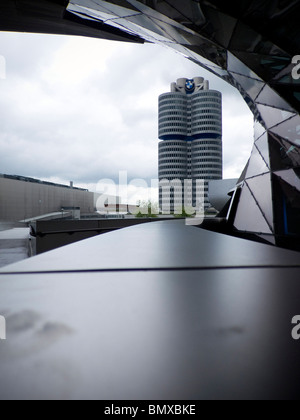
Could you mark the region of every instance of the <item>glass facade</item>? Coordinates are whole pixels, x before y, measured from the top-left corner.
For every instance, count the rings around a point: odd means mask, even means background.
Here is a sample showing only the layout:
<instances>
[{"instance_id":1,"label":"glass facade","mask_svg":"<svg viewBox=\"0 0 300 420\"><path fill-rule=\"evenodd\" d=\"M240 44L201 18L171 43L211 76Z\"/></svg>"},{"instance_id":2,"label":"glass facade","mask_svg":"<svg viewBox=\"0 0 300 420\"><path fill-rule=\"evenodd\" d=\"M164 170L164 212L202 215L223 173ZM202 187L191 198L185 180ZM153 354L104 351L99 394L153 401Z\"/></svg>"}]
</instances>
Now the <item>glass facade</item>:
<instances>
[{"instance_id":1,"label":"glass facade","mask_svg":"<svg viewBox=\"0 0 300 420\"><path fill-rule=\"evenodd\" d=\"M241 0L237 2L229 2L222 0L73 0L48 0L47 6L37 4L33 10L21 2L11 2L17 10L18 21L12 19L8 9L4 9L0 19L2 30L16 30L71 34L131 42L151 42L172 48L237 88L253 113L255 121L254 147L250 159L237 187L240 191L238 205L233 206L237 214L231 214L228 220L233 221L232 230L254 233L262 238L273 235L269 242L282 246L299 249L298 206L299 197L298 182L300 138L300 71L293 62L293 57L300 54L300 0L286 1ZM269 226L263 214L264 205L261 201L261 185L266 186L266 179L270 180L267 196L271 193L271 204L273 208L273 225ZM163 135L172 135L186 136L185 122L176 118L174 113L174 127L162 124ZM36 26L30 23L34 12ZM199 126L194 126L196 134ZM290 176L285 172L290 170Z\"/></svg>"}]
</instances>

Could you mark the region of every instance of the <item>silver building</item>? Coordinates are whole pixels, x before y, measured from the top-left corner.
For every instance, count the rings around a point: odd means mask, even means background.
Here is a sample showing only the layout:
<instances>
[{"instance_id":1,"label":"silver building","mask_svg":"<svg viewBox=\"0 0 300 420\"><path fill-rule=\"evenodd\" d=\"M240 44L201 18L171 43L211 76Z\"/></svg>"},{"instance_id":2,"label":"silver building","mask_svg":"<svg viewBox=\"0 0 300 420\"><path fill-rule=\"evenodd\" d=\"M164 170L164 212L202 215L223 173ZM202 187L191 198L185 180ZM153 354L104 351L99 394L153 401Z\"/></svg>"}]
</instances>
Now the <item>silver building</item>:
<instances>
[{"instance_id":1,"label":"silver building","mask_svg":"<svg viewBox=\"0 0 300 420\"><path fill-rule=\"evenodd\" d=\"M220 92L209 89L209 82L200 77L192 79L178 79L176 83L171 83L171 92L163 94L159 97L159 146L160 207L163 211L180 212L183 203L187 206L192 206L198 210L201 204L206 208L210 206L208 199L208 181L222 179L223 171L222 144L222 97ZM171 193L166 189L171 186Z\"/></svg>"}]
</instances>

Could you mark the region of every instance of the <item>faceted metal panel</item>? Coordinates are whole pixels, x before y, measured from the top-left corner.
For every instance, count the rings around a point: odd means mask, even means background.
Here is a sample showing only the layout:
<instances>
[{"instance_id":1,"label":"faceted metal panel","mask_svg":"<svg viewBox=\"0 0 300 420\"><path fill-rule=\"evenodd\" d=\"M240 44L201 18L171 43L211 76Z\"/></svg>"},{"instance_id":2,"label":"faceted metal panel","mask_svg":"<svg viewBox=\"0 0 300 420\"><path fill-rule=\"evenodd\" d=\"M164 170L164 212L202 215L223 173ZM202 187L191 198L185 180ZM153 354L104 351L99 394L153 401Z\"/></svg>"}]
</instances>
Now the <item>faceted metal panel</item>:
<instances>
[{"instance_id":1,"label":"faceted metal panel","mask_svg":"<svg viewBox=\"0 0 300 420\"><path fill-rule=\"evenodd\" d=\"M296 116L288 121L270 129L270 131L288 140L293 143L295 143L299 148L300 144L300 116Z\"/></svg>"},{"instance_id":2,"label":"faceted metal panel","mask_svg":"<svg viewBox=\"0 0 300 420\"><path fill-rule=\"evenodd\" d=\"M226 80L226 78L231 77L227 70L225 70L220 67L219 67L212 65L208 65L210 66L206 66L206 67L210 72L215 74L224 80Z\"/></svg>"},{"instance_id":3,"label":"faceted metal panel","mask_svg":"<svg viewBox=\"0 0 300 420\"><path fill-rule=\"evenodd\" d=\"M284 171L282 171L274 172L274 174L281 178L284 181L289 184L300 192L300 167L298 170L292 169Z\"/></svg>"},{"instance_id":4,"label":"faceted metal panel","mask_svg":"<svg viewBox=\"0 0 300 420\"><path fill-rule=\"evenodd\" d=\"M270 82L270 87L278 92L279 95L287 100L294 109L299 109L300 101L300 84L296 83L292 84L282 83L275 82L275 83Z\"/></svg>"},{"instance_id":5,"label":"faceted metal panel","mask_svg":"<svg viewBox=\"0 0 300 420\"><path fill-rule=\"evenodd\" d=\"M239 21L237 26L235 30L234 36L232 38L229 48L230 51L247 51L252 53L256 51L257 48L262 44L263 40L262 35L259 34L254 30L240 21Z\"/></svg>"},{"instance_id":6,"label":"faceted metal panel","mask_svg":"<svg viewBox=\"0 0 300 420\"><path fill-rule=\"evenodd\" d=\"M145 2L133 0L126 0L136 7L136 9L143 13L145 15L159 20L169 26L172 26L178 28L184 28L186 31L195 32L186 25L185 26L184 17L174 8L173 8L171 4L168 4L164 1L162 1L154 7L154 5L149 3L154 1L151 0L147 2L148 4L144 4Z\"/></svg>"},{"instance_id":7,"label":"faceted metal panel","mask_svg":"<svg viewBox=\"0 0 300 420\"><path fill-rule=\"evenodd\" d=\"M207 7L206 10L205 15L210 24L208 30L211 30L212 34L215 38L223 47L228 48L236 26L237 24L237 19L209 7Z\"/></svg>"},{"instance_id":8,"label":"faceted metal panel","mask_svg":"<svg viewBox=\"0 0 300 420\"><path fill-rule=\"evenodd\" d=\"M270 161L269 150L268 137L268 133L266 132L265 134L256 141L255 145L263 158L269 169L271 168Z\"/></svg>"},{"instance_id":9,"label":"faceted metal panel","mask_svg":"<svg viewBox=\"0 0 300 420\"><path fill-rule=\"evenodd\" d=\"M100 0L94 1L96 0L71 0L68 7L69 11L75 10L84 10L87 15L91 13L95 13L99 12L100 17L100 13L106 16L107 19L112 19L118 17L127 17L136 14L140 14L142 13L133 7L126 1L122 1L118 2L120 4L114 4L110 2Z\"/></svg>"},{"instance_id":10,"label":"faceted metal panel","mask_svg":"<svg viewBox=\"0 0 300 420\"><path fill-rule=\"evenodd\" d=\"M205 40L195 32L191 31L189 31L185 28L181 27L183 28L174 28L175 31L176 29L177 35L175 35L175 39L181 37L181 38L183 42L182 42L185 46L189 47L189 45L194 47L194 48L198 47L202 47L202 50L205 57L206 55L208 60L210 59L210 55L206 53L210 50L209 49L208 46ZM222 62L225 62L227 58L226 50L221 48L217 50L221 57L222 55ZM215 46L211 44L210 49L211 51L215 51ZM219 60L216 64L220 64ZM220 57L217 58L220 59ZM198 59L199 61L199 56Z\"/></svg>"},{"instance_id":11,"label":"faceted metal panel","mask_svg":"<svg viewBox=\"0 0 300 420\"><path fill-rule=\"evenodd\" d=\"M267 165L262 156L259 152L256 146L254 145L249 163L247 172L246 177L246 179L260 175L264 173L268 173L270 170Z\"/></svg>"},{"instance_id":12,"label":"faceted metal panel","mask_svg":"<svg viewBox=\"0 0 300 420\"><path fill-rule=\"evenodd\" d=\"M266 133L266 129L260 122L256 121L254 123L254 139L257 140L264 134Z\"/></svg>"},{"instance_id":13,"label":"faceted metal panel","mask_svg":"<svg viewBox=\"0 0 300 420\"><path fill-rule=\"evenodd\" d=\"M118 18L120 19L109 20L109 25L122 31L126 31L130 34L137 34L145 40L150 41L148 42L154 41L154 40L153 36L148 34L146 30L143 30L135 25L122 18ZM158 39L158 34L157 37Z\"/></svg>"},{"instance_id":14,"label":"faceted metal panel","mask_svg":"<svg viewBox=\"0 0 300 420\"><path fill-rule=\"evenodd\" d=\"M119 13L120 8L122 8L127 9L131 11L140 12L140 10L133 5L131 1L125 0L114 0L110 1L102 0L90 0L91 3L94 3L94 8L98 8L97 7L100 3L110 10L115 11L115 13L121 16ZM86 3L86 0L71 0L73 1L77 4L79 4L79 2Z\"/></svg>"},{"instance_id":15,"label":"faceted metal panel","mask_svg":"<svg viewBox=\"0 0 300 420\"><path fill-rule=\"evenodd\" d=\"M268 224L257 204L247 185L244 184L241 195L234 223L234 227L239 230L248 232L272 234L273 233Z\"/></svg>"},{"instance_id":16,"label":"faceted metal panel","mask_svg":"<svg viewBox=\"0 0 300 420\"><path fill-rule=\"evenodd\" d=\"M206 58L208 60L212 58L212 62L216 65L226 69L227 65L227 53L225 49L217 48L212 44L207 45L203 43L198 46L199 45L195 45L189 48L190 50L195 52L199 55L196 59L197 63L201 65L202 67L202 57ZM189 51L187 51L187 56L190 56Z\"/></svg>"},{"instance_id":17,"label":"faceted metal panel","mask_svg":"<svg viewBox=\"0 0 300 420\"><path fill-rule=\"evenodd\" d=\"M265 85L265 83L256 80L249 77L239 75L235 73L231 72L231 74L234 78L241 86L247 93L250 96L252 100L255 100Z\"/></svg>"},{"instance_id":18,"label":"faceted metal panel","mask_svg":"<svg viewBox=\"0 0 300 420\"><path fill-rule=\"evenodd\" d=\"M293 108L282 98L276 93L268 86L265 86L264 88L258 97L257 96L256 102L259 104L267 105L276 108L293 112Z\"/></svg>"},{"instance_id":19,"label":"faceted metal panel","mask_svg":"<svg viewBox=\"0 0 300 420\"><path fill-rule=\"evenodd\" d=\"M118 0L113 2L100 0L93 0L89 2L94 4L94 6L90 6L95 9L100 10L101 7L109 11L116 16L121 17L126 17L134 15L141 15L141 12L133 6L127 1L123 0ZM79 4L78 0L74 0L76 4ZM82 3L85 3L86 0L81 0Z\"/></svg>"},{"instance_id":20,"label":"faceted metal panel","mask_svg":"<svg viewBox=\"0 0 300 420\"><path fill-rule=\"evenodd\" d=\"M135 24L142 29L138 30L144 32L144 31L148 32L149 35L155 37L155 38L158 36L160 40L165 41L163 40L167 40L171 37L170 36L162 27L158 25L150 18L144 15L140 15L136 16L131 16L127 18L126 19L126 20ZM180 43L183 43L183 38L180 39L181 42L177 41Z\"/></svg>"},{"instance_id":21,"label":"faceted metal panel","mask_svg":"<svg viewBox=\"0 0 300 420\"><path fill-rule=\"evenodd\" d=\"M288 237L292 237L293 241L294 239L299 249L299 240L298 240L300 233L300 194L298 189L294 186L284 180L279 176L275 175L275 179L279 180L280 190L280 200L279 204L283 210L283 218L284 234Z\"/></svg>"},{"instance_id":22,"label":"faceted metal panel","mask_svg":"<svg viewBox=\"0 0 300 420\"><path fill-rule=\"evenodd\" d=\"M293 78L293 70L295 66L296 65L291 62L291 60L289 60L289 65L288 65L274 77L270 83L271 84L279 83L283 85L292 85L295 87L300 84L300 80Z\"/></svg>"},{"instance_id":23,"label":"faceted metal panel","mask_svg":"<svg viewBox=\"0 0 300 420\"><path fill-rule=\"evenodd\" d=\"M269 136L269 146L271 162L271 167L272 171L276 171L300 167L300 148L295 145L291 144L281 137L270 133Z\"/></svg>"},{"instance_id":24,"label":"faceted metal panel","mask_svg":"<svg viewBox=\"0 0 300 420\"><path fill-rule=\"evenodd\" d=\"M251 78L256 80L254 81L259 81L265 84L265 82L246 65L229 51L228 52L228 71L242 75Z\"/></svg>"},{"instance_id":25,"label":"faceted metal panel","mask_svg":"<svg viewBox=\"0 0 300 420\"><path fill-rule=\"evenodd\" d=\"M280 50L272 48L272 44L264 42L259 46L259 53L251 53L244 51L234 51L238 58L246 65L252 69L256 69L257 73L256 79L258 77L268 82L273 79L279 74L285 71L289 67L291 62L290 58L287 54Z\"/></svg>"},{"instance_id":26,"label":"faceted metal panel","mask_svg":"<svg viewBox=\"0 0 300 420\"><path fill-rule=\"evenodd\" d=\"M264 55L260 55L260 63L262 67L266 70L267 70L268 78L271 76L273 78L280 73L285 70L287 66L290 66L290 59L288 55L282 52L282 55L280 56L273 54Z\"/></svg>"},{"instance_id":27,"label":"faceted metal panel","mask_svg":"<svg viewBox=\"0 0 300 420\"><path fill-rule=\"evenodd\" d=\"M262 235L258 236L262 239L263 239L273 245L276 245L276 240L274 236L272 235L268 235L264 234L266 235Z\"/></svg>"},{"instance_id":28,"label":"faceted metal panel","mask_svg":"<svg viewBox=\"0 0 300 420\"><path fill-rule=\"evenodd\" d=\"M258 104L257 106L262 118L266 125L268 129L277 125L295 116L297 114L283 110L272 107L267 106Z\"/></svg>"},{"instance_id":29,"label":"faceted metal panel","mask_svg":"<svg viewBox=\"0 0 300 420\"><path fill-rule=\"evenodd\" d=\"M249 159L239 179L238 180L237 185L241 184L244 180L245 180L248 169L250 159Z\"/></svg>"},{"instance_id":30,"label":"faceted metal panel","mask_svg":"<svg viewBox=\"0 0 300 420\"><path fill-rule=\"evenodd\" d=\"M70 4L69 9L72 13L75 13L83 18L86 18L87 13L91 19L93 18L99 21L103 21L103 22L111 19L115 19L119 15L116 15L103 7L99 5L99 6L96 10L92 10L83 6L82 6L75 4ZM126 12L126 15L128 15L128 12Z\"/></svg>"},{"instance_id":31,"label":"faceted metal panel","mask_svg":"<svg viewBox=\"0 0 300 420\"><path fill-rule=\"evenodd\" d=\"M257 202L260 209L268 223L271 230L273 230L274 221L273 212L272 194L271 185L271 175L269 172L268 174L258 177L251 179L247 179L246 182L252 194Z\"/></svg>"},{"instance_id":32,"label":"faceted metal panel","mask_svg":"<svg viewBox=\"0 0 300 420\"><path fill-rule=\"evenodd\" d=\"M190 1L182 2L182 0L162 1L159 2L150 0L143 1L127 0L138 8L145 13L147 13L147 8L150 7L155 9L159 12L168 16L172 19L176 21L182 21L186 24L205 24L205 17L202 12L200 5L196 2Z\"/></svg>"},{"instance_id":33,"label":"faceted metal panel","mask_svg":"<svg viewBox=\"0 0 300 420\"><path fill-rule=\"evenodd\" d=\"M120 6L131 10L138 10L133 5L131 1L127 0L113 0L109 1L105 0L92 0L97 3L96 4L101 2L104 3L108 3L110 8L115 8L115 6ZM76 2L79 0L75 0Z\"/></svg>"}]
</instances>

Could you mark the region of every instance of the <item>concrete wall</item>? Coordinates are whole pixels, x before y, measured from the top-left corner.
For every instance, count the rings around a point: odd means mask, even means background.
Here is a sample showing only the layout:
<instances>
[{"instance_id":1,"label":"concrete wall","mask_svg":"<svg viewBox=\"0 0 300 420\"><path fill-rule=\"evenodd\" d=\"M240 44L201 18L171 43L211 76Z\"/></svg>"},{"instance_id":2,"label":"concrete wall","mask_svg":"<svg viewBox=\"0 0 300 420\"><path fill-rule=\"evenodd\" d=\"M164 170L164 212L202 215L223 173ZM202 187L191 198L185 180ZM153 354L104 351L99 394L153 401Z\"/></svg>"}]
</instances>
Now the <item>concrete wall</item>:
<instances>
[{"instance_id":1,"label":"concrete wall","mask_svg":"<svg viewBox=\"0 0 300 420\"><path fill-rule=\"evenodd\" d=\"M109 220L109 219L77 221L72 220L66 221L39 221L32 224L37 238L32 237L31 242L36 253L39 254L67 245L102 234L132 226L134 226L146 223L155 223L164 220L174 220L173 218L135 219L119 219Z\"/></svg>"},{"instance_id":2,"label":"concrete wall","mask_svg":"<svg viewBox=\"0 0 300 420\"><path fill-rule=\"evenodd\" d=\"M5 221L19 221L46 214L61 211L61 207L81 207L81 213L93 213L94 209L94 194L87 191L35 183L3 178L0 177L0 220Z\"/></svg>"}]
</instances>

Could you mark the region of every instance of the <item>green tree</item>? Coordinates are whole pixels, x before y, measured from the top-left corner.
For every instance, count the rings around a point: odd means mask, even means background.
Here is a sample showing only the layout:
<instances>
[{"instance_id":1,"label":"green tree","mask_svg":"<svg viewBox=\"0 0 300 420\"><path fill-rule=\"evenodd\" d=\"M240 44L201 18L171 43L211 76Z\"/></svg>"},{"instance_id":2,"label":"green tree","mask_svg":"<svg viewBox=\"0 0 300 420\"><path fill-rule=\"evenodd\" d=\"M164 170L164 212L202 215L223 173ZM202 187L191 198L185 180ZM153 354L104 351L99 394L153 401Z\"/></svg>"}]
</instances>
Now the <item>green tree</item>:
<instances>
[{"instance_id":1,"label":"green tree","mask_svg":"<svg viewBox=\"0 0 300 420\"><path fill-rule=\"evenodd\" d=\"M158 208L158 204L156 203L152 203L151 200L147 200L149 201L140 201L136 204L139 209L137 213L134 215L138 218L157 218L157 216L159 213Z\"/></svg>"}]
</instances>

